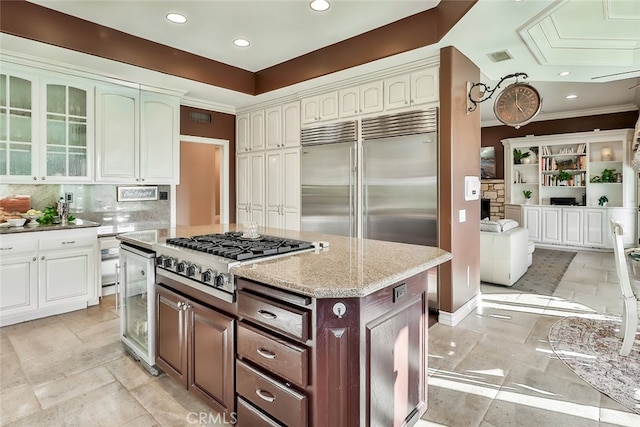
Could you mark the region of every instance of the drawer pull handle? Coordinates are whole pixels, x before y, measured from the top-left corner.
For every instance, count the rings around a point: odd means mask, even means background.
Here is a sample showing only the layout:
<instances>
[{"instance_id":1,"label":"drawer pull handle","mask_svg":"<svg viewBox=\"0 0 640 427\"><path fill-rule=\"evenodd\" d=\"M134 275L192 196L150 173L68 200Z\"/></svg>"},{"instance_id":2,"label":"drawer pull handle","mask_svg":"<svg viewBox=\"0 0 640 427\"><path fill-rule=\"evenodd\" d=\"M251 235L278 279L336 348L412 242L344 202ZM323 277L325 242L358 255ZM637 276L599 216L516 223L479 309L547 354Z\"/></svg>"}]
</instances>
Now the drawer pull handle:
<instances>
[{"instance_id":1,"label":"drawer pull handle","mask_svg":"<svg viewBox=\"0 0 640 427\"><path fill-rule=\"evenodd\" d=\"M14 248L12 247L2 247L4 248L0 248L0 250L11 250Z\"/></svg>"},{"instance_id":2,"label":"drawer pull handle","mask_svg":"<svg viewBox=\"0 0 640 427\"><path fill-rule=\"evenodd\" d=\"M276 398L275 397L275 396L268 392L260 389L256 389L256 394L262 399L268 402L274 402Z\"/></svg>"},{"instance_id":3,"label":"drawer pull handle","mask_svg":"<svg viewBox=\"0 0 640 427\"><path fill-rule=\"evenodd\" d=\"M67 242L62 242L62 245L70 244L74 244L77 242L73 241L65 241Z\"/></svg>"},{"instance_id":4,"label":"drawer pull handle","mask_svg":"<svg viewBox=\"0 0 640 427\"><path fill-rule=\"evenodd\" d=\"M258 314L265 318L270 319L272 320L277 318L278 317L274 314L268 311L264 310L258 310Z\"/></svg>"},{"instance_id":5,"label":"drawer pull handle","mask_svg":"<svg viewBox=\"0 0 640 427\"><path fill-rule=\"evenodd\" d=\"M274 359L278 356L276 354L270 351L266 350L262 348L257 348L256 350L259 355L267 359Z\"/></svg>"}]
</instances>

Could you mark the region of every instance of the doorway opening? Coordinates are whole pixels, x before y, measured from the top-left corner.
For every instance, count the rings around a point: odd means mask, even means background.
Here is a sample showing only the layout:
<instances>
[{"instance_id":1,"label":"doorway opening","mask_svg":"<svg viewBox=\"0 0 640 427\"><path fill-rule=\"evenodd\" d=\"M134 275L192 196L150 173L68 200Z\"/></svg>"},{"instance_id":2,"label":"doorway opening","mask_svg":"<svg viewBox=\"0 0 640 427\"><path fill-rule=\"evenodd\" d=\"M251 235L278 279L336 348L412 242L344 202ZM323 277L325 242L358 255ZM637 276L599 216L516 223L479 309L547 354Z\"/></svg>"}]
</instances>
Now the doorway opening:
<instances>
[{"instance_id":1,"label":"doorway opening","mask_svg":"<svg viewBox=\"0 0 640 427\"><path fill-rule=\"evenodd\" d=\"M183 226L192 226L216 224L228 224L229 217L229 141L216 139L181 135L180 150L180 184L176 186L176 224Z\"/></svg>"}]
</instances>

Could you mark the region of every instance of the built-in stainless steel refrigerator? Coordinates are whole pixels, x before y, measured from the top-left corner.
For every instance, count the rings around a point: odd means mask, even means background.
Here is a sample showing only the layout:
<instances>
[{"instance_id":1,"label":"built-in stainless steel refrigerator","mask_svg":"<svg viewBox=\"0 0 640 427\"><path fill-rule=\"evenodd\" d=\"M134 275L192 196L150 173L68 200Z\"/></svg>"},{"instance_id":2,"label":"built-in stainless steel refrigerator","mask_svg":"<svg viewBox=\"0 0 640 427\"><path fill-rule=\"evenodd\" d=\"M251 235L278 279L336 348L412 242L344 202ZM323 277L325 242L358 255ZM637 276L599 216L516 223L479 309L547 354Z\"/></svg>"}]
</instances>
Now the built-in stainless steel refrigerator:
<instances>
[{"instance_id":1,"label":"built-in stainless steel refrigerator","mask_svg":"<svg viewBox=\"0 0 640 427\"><path fill-rule=\"evenodd\" d=\"M335 234L406 243L437 246L437 109L381 116L362 120L360 143L357 138L358 122L345 122L328 126L302 129L301 180L301 230Z\"/></svg>"}]
</instances>

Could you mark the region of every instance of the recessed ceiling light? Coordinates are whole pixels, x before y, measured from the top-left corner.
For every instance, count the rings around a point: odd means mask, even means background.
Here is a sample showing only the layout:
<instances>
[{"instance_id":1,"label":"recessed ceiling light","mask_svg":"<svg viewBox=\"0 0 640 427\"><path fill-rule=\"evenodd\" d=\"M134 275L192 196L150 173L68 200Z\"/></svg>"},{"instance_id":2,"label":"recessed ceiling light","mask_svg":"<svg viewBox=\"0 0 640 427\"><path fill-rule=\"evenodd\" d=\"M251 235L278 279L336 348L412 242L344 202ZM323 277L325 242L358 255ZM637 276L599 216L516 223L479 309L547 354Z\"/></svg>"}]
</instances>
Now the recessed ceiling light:
<instances>
[{"instance_id":1,"label":"recessed ceiling light","mask_svg":"<svg viewBox=\"0 0 640 427\"><path fill-rule=\"evenodd\" d=\"M245 39L238 38L233 41L233 44L239 47L246 47L250 45L249 41L248 41Z\"/></svg>"},{"instance_id":2,"label":"recessed ceiling light","mask_svg":"<svg viewBox=\"0 0 640 427\"><path fill-rule=\"evenodd\" d=\"M570 94L566 96L566 99L574 99L578 97L576 94Z\"/></svg>"},{"instance_id":3,"label":"recessed ceiling light","mask_svg":"<svg viewBox=\"0 0 640 427\"><path fill-rule=\"evenodd\" d=\"M312 10L319 11L325 11L330 8L330 3L326 0L314 0L310 2L310 6Z\"/></svg>"},{"instance_id":4,"label":"recessed ceiling light","mask_svg":"<svg viewBox=\"0 0 640 427\"><path fill-rule=\"evenodd\" d=\"M176 13L168 13L166 17L169 21L180 24L187 22L187 18L183 15Z\"/></svg>"},{"instance_id":5,"label":"recessed ceiling light","mask_svg":"<svg viewBox=\"0 0 640 427\"><path fill-rule=\"evenodd\" d=\"M569 75L572 73L569 71L563 71L559 73L559 77L560 76L564 77Z\"/></svg>"}]
</instances>

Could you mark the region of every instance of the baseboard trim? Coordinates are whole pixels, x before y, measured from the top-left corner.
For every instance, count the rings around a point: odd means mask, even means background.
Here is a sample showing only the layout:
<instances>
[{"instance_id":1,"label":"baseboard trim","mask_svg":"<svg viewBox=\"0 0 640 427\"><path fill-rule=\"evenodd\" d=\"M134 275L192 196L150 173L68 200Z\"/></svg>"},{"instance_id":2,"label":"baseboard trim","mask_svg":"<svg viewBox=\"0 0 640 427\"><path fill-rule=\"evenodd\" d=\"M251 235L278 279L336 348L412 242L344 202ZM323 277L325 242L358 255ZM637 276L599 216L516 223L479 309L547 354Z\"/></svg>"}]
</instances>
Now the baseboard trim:
<instances>
[{"instance_id":1,"label":"baseboard trim","mask_svg":"<svg viewBox=\"0 0 640 427\"><path fill-rule=\"evenodd\" d=\"M438 314L438 322L448 326L455 326L459 323L468 315L475 310L478 306L479 299L481 298L481 294L478 294L468 301L466 303L453 313L450 313L440 310Z\"/></svg>"}]
</instances>

